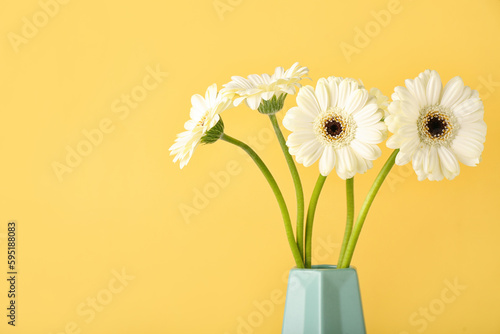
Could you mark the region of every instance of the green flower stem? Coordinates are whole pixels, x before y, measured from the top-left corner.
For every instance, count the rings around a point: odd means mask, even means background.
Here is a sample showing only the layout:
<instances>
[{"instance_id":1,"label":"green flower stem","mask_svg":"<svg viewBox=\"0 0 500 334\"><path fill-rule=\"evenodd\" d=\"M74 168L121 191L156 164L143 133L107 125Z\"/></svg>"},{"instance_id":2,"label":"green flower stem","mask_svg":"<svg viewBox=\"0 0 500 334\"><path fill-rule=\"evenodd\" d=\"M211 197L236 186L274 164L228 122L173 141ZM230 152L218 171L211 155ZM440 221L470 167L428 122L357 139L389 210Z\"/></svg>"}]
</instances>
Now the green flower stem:
<instances>
[{"instance_id":1,"label":"green flower stem","mask_svg":"<svg viewBox=\"0 0 500 334\"><path fill-rule=\"evenodd\" d=\"M394 164L399 149L396 149L391 155L386 162L379 173L366 197L356 221L353 231L352 235L350 237L344 257L341 264L339 264L339 268L348 268L351 262L355 248L365 220L372 203L379 190L381 186Z\"/></svg>"},{"instance_id":2,"label":"green flower stem","mask_svg":"<svg viewBox=\"0 0 500 334\"><path fill-rule=\"evenodd\" d=\"M292 176L295 188L297 205L296 233L296 238L299 251L303 259L304 256L304 198L303 189L299 174L296 166L293 159L288 150L285 139L282 133L275 114L270 114L269 116L280 145L283 152L291 174Z\"/></svg>"},{"instance_id":3,"label":"green flower stem","mask_svg":"<svg viewBox=\"0 0 500 334\"><path fill-rule=\"evenodd\" d=\"M255 162L267 180L278 202L284 222L287 237L297 268L304 268L303 261L294 238L294 235L290 217L285 201L277 183L269 170L265 164L255 151L246 144L236 139L225 134L222 134L220 139L237 146L243 149Z\"/></svg>"},{"instance_id":4,"label":"green flower stem","mask_svg":"<svg viewBox=\"0 0 500 334\"><path fill-rule=\"evenodd\" d=\"M311 197L309 204L306 222L305 247L305 268L311 268L312 248L312 234L314 218L316 208L321 191L326 180L326 176L322 176L321 173L318 178Z\"/></svg>"},{"instance_id":5,"label":"green flower stem","mask_svg":"<svg viewBox=\"0 0 500 334\"><path fill-rule=\"evenodd\" d=\"M347 213L346 224L344 236L340 253L338 261L338 265L341 264L349 241L353 226L354 218L354 178L346 179L346 191Z\"/></svg>"}]
</instances>

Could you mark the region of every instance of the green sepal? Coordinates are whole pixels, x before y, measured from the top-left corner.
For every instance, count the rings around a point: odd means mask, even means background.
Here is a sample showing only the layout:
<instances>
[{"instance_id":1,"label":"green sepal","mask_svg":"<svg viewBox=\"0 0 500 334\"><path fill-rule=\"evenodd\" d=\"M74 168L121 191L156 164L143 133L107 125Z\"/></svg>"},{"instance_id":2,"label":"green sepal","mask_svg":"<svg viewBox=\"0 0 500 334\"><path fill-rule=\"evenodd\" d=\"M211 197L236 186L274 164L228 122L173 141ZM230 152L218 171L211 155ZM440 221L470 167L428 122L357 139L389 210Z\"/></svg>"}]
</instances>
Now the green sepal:
<instances>
[{"instance_id":1,"label":"green sepal","mask_svg":"<svg viewBox=\"0 0 500 334\"><path fill-rule=\"evenodd\" d=\"M209 129L201 139L200 142L203 144L210 144L214 143L221 138L224 133L224 124L221 117L219 115L219 120L216 124L216 125Z\"/></svg>"},{"instance_id":2,"label":"green sepal","mask_svg":"<svg viewBox=\"0 0 500 334\"><path fill-rule=\"evenodd\" d=\"M278 113L281 109L283 109L285 99L286 99L287 94L285 93L278 97L275 95L269 100L262 100L258 108L258 111L262 114L266 114L266 115Z\"/></svg>"}]
</instances>

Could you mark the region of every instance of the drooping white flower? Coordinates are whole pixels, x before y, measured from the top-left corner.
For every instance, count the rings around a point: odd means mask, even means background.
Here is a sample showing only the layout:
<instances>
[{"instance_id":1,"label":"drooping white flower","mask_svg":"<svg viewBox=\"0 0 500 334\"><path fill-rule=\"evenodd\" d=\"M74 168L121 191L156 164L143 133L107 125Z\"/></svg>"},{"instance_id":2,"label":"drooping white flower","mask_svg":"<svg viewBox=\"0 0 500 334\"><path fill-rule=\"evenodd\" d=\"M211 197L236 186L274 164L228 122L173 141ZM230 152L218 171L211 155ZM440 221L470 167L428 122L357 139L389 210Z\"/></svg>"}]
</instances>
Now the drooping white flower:
<instances>
[{"instance_id":1,"label":"drooping white flower","mask_svg":"<svg viewBox=\"0 0 500 334\"><path fill-rule=\"evenodd\" d=\"M278 98L285 94L295 94L297 88L301 87L300 81L308 72L307 67L302 67L296 62L291 68L285 71L283 67L277 67L273 75L265 74L260 75L254 74L250 75L246 78L235 76L231 77L232 81L224 85L223 93L227 96L235 98L234 105L237 106L243 101L253 110L257 110L262 101L267 101L275 96Z\"/></svg>"},{"instance_id":2,"label":"drooping white flower","mask_svg":"<svg viewBox=\"0 0 500 334\"><path fill-rule=\"evenodd\" d=\"M444 177L451 180L460 173L459 161L468 166L474 166L480 162L487 129L483 117L484 113L483 104L477 91L465 86L463 80L458 76L451 79L443 89L439 74L435 71L426 70L413 80L409 79L405 81L406 87L396 87L389 108L389 117L385 119L390 132L394 133L387 142L388 147L401 149L396 158L396 164L403 165L411 161L419 180L442 180Z\"/></svg>"},{"instance_id":3,"label":"drooping white flower","mask_svg":"<svg viewBox=\"0 0 500 334\"><path fill-rule=\"evenodd\" d=\"M193 95L191 99L192 105L190 113L191 119L184 124L185 131L177 135L175 142L169 149L171 155L175 155L173 162L179 161L181 169L188 163L195 149L198 145L205 134L220 121L219 113L231 107L232 103L231 99L217 92L217 85L213 84L206 90L205 98L198 94Z\"/></svg>"},{"instance_id":4,"label":"drooping white flower","mask_svg":"<svg viewBox=\"0 0 500 334\"><path fill-rule=\"evenodd\" d=\"M311 86L306 86L300 89L297 96L297 106L290 109L286 114L283 121L283 125L292 132L288 137L287 144L290 153L296 157L297 162L307 167L319 159L319 169L322 176L327 176L334 168L341 179L351 178L357 173L364 173L373 166L372 161L376 159L381 155L381 151L377 144L381 143L386 137L387 132L386 125L382 122L383 114L379 108L375 97L370 95L366 89L362 88L356 80L348 78L329 77L319 79L315 89Z\"/></svg>"}]
</instances>

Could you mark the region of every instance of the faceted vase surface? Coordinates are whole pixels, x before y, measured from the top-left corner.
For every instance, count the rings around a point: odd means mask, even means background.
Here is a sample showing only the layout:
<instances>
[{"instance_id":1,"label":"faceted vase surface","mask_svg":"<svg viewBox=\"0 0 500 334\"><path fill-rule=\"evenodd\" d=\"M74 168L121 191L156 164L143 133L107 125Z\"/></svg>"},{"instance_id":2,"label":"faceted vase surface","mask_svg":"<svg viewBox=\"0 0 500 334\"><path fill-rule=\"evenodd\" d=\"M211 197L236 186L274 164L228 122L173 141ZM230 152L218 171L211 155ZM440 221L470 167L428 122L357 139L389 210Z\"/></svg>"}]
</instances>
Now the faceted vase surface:
<instances>
[{"instance_id":1,"label":"faceted vase surface","mask_svg":"<svg viewBox=\"0 0 500 334\"><path fill-rule=\"evenodd\" d=\"M284 316L283 321L282 334L366 334L357 272L354 268L336 269L336 266L326 265L318 265L308 269L299 269L295 268L290 271L287 290Z\"/></svg>"}]
</instances>

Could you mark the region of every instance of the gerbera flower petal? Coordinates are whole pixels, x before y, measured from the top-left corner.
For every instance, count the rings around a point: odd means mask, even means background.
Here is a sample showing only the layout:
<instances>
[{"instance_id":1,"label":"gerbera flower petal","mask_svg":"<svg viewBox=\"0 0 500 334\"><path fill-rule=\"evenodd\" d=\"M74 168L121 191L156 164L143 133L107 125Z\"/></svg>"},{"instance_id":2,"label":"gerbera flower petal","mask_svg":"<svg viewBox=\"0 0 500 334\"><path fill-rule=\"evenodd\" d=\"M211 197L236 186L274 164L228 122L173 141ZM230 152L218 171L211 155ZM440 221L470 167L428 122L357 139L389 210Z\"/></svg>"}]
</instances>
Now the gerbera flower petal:
<instances>
[{"instance_id":1,"label":"gerbera flower petal","mask_svg":"<svg viewBox=\"0 0 500 334\"><path fill-rule=\"evenodd\" d=\"M320 110L326 110L329 108L331 99L329 89L328 89L326 80L322 78L322 80L319 80L316 87L315 92L317 99L319 104Z\"/></svg>"},{"instance_id":2,"label":"gerbera flower petal","mask_svg":"<svg viewBox=\"0 0 500 334\"><path fill-rule=\"evenodd\" d=\"M260 104L261 100L261 96L259 95L251 95L253 96L248 96L245 101L250 109L255 110L257 109Z\"/></svg>"},{"instance_id":3,"label":"gerbera flower petal","mask_svg":"<svg viewBox=\"0 0 500 334\"><path fill-rule=\"evenodd\" d=\"M418 140L415 139L417 138L411 138L404 141L401 145L401 149L398 154L396 158L396 165L402 166L407 164L407 163L411 161L411 158L415 152L418 148L419 144Z\"/></svg>"},{"instance_id":4,"label":"gerbera flower petal","mask_svg":"<svg viewBox=\"0 0 500 334\"><path fill-rule=\"evenodd\" d=\"M274 92L270 91L266 92L265 92L261 94L262 99L267 101L271 99L274 95Z\"/></svg>"},{"instance_id":5,"label":"gerbera flower petal","mask_svg":"<svg viewBox=\"0 0 500 334\"><path fill-rule=\"evenodd\" d=\"M365 90L357 89L359 90L354 91L349 97L346 103L345 109L347 113L351 114L355 113L359 110L363 109L367 109L365 105L367 100L369 96L368 92ZM377 104L370 104L370 108L372 106L376 106L375 112L379 109Z\"/></svg>"},{"instance_id":6,"label":"gerbera flower petal","mask_svg":"<svg viewBox=\"0 0 500 334\"><path fill-rule=\"evenodd\" d=\"M459 124L463 126L467 126L467 124L471 124L483 121L484 113L484 111L485 110L481 109L474 112L470 113L466 115L462 115L458 120Z\"/></svg>"},{"instance_id":7,"label":"gerbera flower petal","mask_svg":"<svg viewBox=\"0 0 500 334\"><path fill-rule=\"evenodd\" d=\"M406 138L416 138L418 130L416 122L414 123L416 124L411 123L408 123L400 127L398 134L403 137Z\"/></svg>"},{"instance_id":8,"label":"gerbera flower petal","mask_svg":"<svg viewBox=\"0 0 500 334\"><path fill-rule=\"evenodd\" d=\"M403 113L404 114L400 115L402 117L411 119L411 121L416 121L419 115L419 111L418 104L413 102L413 103L407 100L402 100L404 101L398 101L399 103L400 108L402 109Z\"/></svg>"},{"instance_id":9,"label":"gerbera flower petal","mask_svg":"<svg viewBox=\"0 0 500 334\"><path fill-rule=\"evenodd\" d=\"M430 78L431 74L431 70L428 69L423 72L419 74L418 78L424 88L426 87Z\"/></svg>"},{"instance_id":10,"label":"gerbera flower petal","mask_svg":"<svg viewBox=\"0 0 500 334\"><path fill-rule=\"evenodd\" d=\"M311 114L304 112L298 107L293 107L288 111L283 120L283 124L286 129L290 131L297 131L307 129L312 132L311 130L311 125L314 120L314 118Z\"/></svg>"},{"instance_id":11,"label":"gerbera flower petal","mask_svg":"<svg viewBox=\"0 0 500 334\"><path fill-rule=\"evenodd\" d=\"M451 180L460 173L460 168L457 160L453 153L449 151L445 146L439 146L438 151L439 159L442 167L442 171L444 175L447 179Z\"/></svg>"},{"instance_id":12,"label":"gerbera flower petal","mask_svg":"<svg viewBox=\"0 0 500 334\"><path fill-rule=\"evenodd\" d=\"M287 140L287 145L292 146L297 146L305 142L315 139L315 134L311 131L296 131L289 135L289 136Z\"/></svg>"},{"instance_id":13,"label":"gerbera flower petal","mask_svg":"<svg viewBox=\"0 0 500 334\"><path fill-rule=\"evenodd\" d=\"M483 105L482 101L478 98L470 98L458 105L454 108L453 109L456 114L460 116L466 116L476 111L481 110L483 109Z\"/></svg>"},{"instance_id":14,"label":"gerbera flower petal","mask_svg":"<svg viewBox=\"0 0 500 334\"><path fill-rule=\"evenodd\" d=\"M469 139L477 141L481 143L485 142L486 129L483 127L473 124L471 125L467 124L459 129L457 133L457 138L462 137L466 139Z\"/></svg>"},{"instance_id":15,"label":"gerbera flower petal","mask_svg":"<svg viewBox=\"0 0 500 334\"><path fill-rule=\"evenodd\" d=\"M200 114L203 113L207 108L207 104L206 106L205 100L201 95L197 94L196 94L191 97L192 108L190 109L195 113L197 110ZM194 115L190 117L197 117Z\"/></svg>"},{"instance_id":16,"label":"gerbera flower petal","mask_svg":"<svg viewBox=\"0 0 500 334\"><path fill-rule=\"evenodd\" d=\"M386 143L386 146L392 149L399 149L403 141L401 136L395 134L388 139Z\"/></svg>"},{"instance_id":17,"label":"gerbera flower petal","mask_svg":"<svg viewBox=\"0 0 500 334\"><path fill-rule=\"evenodd\" d=\"M483 144L477 141L471 140L466 139L468 138L461 137L457 137L454 141L452 145L452 147L455 152L461 152L462 155L469 157L476 157L480 156L481 153L484 148Z\"/></svg>"},{"instance_id":18,"label":"gerbera flower petal","mask_svg":"<svg viewBox=\"0 0 500 334\"><path fill-rule=\"evenodd\" d=\"M459 99L462 94L464 88L464 84L462 78L458 76L456 76L449 81L446 85L443 91L443 95L441 99L441 105L447 107L451 107Z\"/></svg>"},{"instance_id":19,"label":"gerbera flower petal","mask_svg":"<svg viewBox=\"0 0 500 334\"><path fill-rule=\"evenodd\" d=\"M297 97L297 103L299 108L313 117L315 117L321 112L321 108L315 94L313 86L306 86L299 90Z\"/></svg>"},{"instance_id":20,"label":"gerbera flower petal","mask_svg":"<svg viewBox=\"0 0 500 334\"><path fill-rule=\"evenodd\" d=\"M357 160L350 147L345 147L344 145L339 151L339 156L341 156L345 166L345 174L340 176L341 178L346 179L351 177L356 173L357 167Z\"/></svg>"},{"instance_id":21,"label":"gerbera flower petal","mask_svg":"<svg viewBox=\"0 0 500 334\"><path fill-rule=\"evenodd\" d=\"M333 169L335 165L336 160L336 156L335 151L333 147L325 147L322 155L320 159L319 166L320 173L324 176L327 176Z\"/></svg>"},{"instance_id":22,"label":"gerbera flower petal","mask_svg":"<svg viewBox=\"0 0 500 334\"><path fill-rule=\"evenodd\" d=\"M455 108L456 106L460 104L467 99L471 97L472 93L472 89L470 87L466 86L465 86L462 92L462 94L453 104L450 108L451 109Z\"/></svg>"},{"instance_id":23,"label":"gerbera flower petal","mask_svg":"<svg viewBox=\"0 0 500 334\"><path fill-rule=\"evenodd\" d=\"M417 99L419 107L423 107L423 106L427 105L426 90L426 81L424 85L424 83L420 77L418 77L414 79L413 83L413 87L414 91L413 93L415 98Z\"/></svg>"},{"instance_id":24,"label":"gerbera flower petal","mask_svg":"<svg viewBox=\"0 0 500 334\"><path fill-rule=\"evenodd\" d=\"M427 104L432 105L437 104L441 95L442 85L441 80L439 75L436 71L432 71L426 88Z\"/></svg>"},{"instance_id":25,"label":"gerbera flower petal","mask_svg":"<svg viewBox=\"0 0 500 334\"><path fill-rule=\"evenodd\" d=\"M350 96L353 89L353 83L348 80L344 80L340 82L339 87L339 91L338 95L337 106L341 108L345 108L347 101Z\"/></svg>"},{"instance_id":26,"label":"gerbera flower petal","mask_svg":"<svg viewBox=\"0 0 500 334\"><path fill-rule=\"evenodd\" d=\"M215 105L217 96L217 86L218 85L214 84L207 89L205 97L205 101L207 101L207 104L210 105Z\"/></svg>"},{"instance_id":27,"label":"gerbera flower petal","mask_svg":"<svg viewBox=\"0 0 500 334\"><path fill-rule=\"evenodd\" d=\"M398 100L407 101L413 105L414 104L418 101L417 97L413 95L410 92L406 87L399 86L395 88L395 93L397 94L398 98Z\"/></svg>"},{"instance_id":28,"label":"gerbera flower petal","mask_svg":"<svg viewBox=\"0 0 500 334\"><path fill-rule=\"evenodd\" d=\"M352 113L353 118L357 121L363 123L363 119L365 121L369 121L371 117L378 117L378 122L383 117L382 113L378 112L379 109L377 104L375 103L370 103L360 107L360 106L355 107L357 110ZM366 99L365 102L366 103Z\"/></svg>"},{"instance_id":29,"label":"gerbera flower petal","mask_svg":"<svg viewBox=\"0 0 500 334\"><path fill-rule=\"evenodd\" d=\"M351 147L363 158L367 160L375 160L380 157L381 153L382 153L380 148L378 146L365 143L355 139L351 142Z\"/></svg>"},{"instance_id":30,"label":"gerbera flower petal","mask_svg":"<svg viewBox=\"0 0 500 334\"><path fill-rule=\"evenodd\" d=\"M384 117L388 117L388 99L378 88L374 87L370 89L370 95L374 97L376 99L379 110L383 113Z\"/></svg>"},{"instance_id":31,"label":"gerbera flower petal","mask_svg":"<svg viewBox=\"0 0 500 334\"><path fill-rule=\"evenodd\" d=\"M338 83L336 82L335 78L330 77L326 79L326 83L327 82L330 99L329 103L328 108L331 108L337 105L338 105L339 91Z\"/></svg>"},{"instance_id":32,"label":"gerbera flower petal","mask_svg":"<svg viewBox=\"0 0 500 334\"><path fill-rule=\"evenodd\" d=\"M382 112L378 112L372 113L370 115L370 110L366 110L368 111L365 113L358 112L353 115L353 117L356 121L359 126L364 127L369 127L379 123L383 116ZM365 106L362 110L363 110L368 107ZM370 108L374 108L372 107L370 106Z\"/></svg>"},{"instance_id":33,"label":"gerbera flower petal","mask_svg":"<svg viewBox=\"0 0 500 334\"><path fill-rule=\"evenodd\" d=\"M306 167L308 167L318 160L321 155L322 147L314 138L310 140L301 145L301 147L297 154L298 155L302 157L302 159L301 163Z\"/></svg>"},{"instance_id":34,"label":"gerbera flower petal","mask_svg":"<svg viewBox=\"0 0 500 334\"><path fill-rule=\"evenodd\" d=\"M369 128L363 128L363 131L357 131L356 134L355 138L361 141L371 144L377 144L383 141L384 137L383 133L377 129Z\"/></svg>"}]
</instances>

